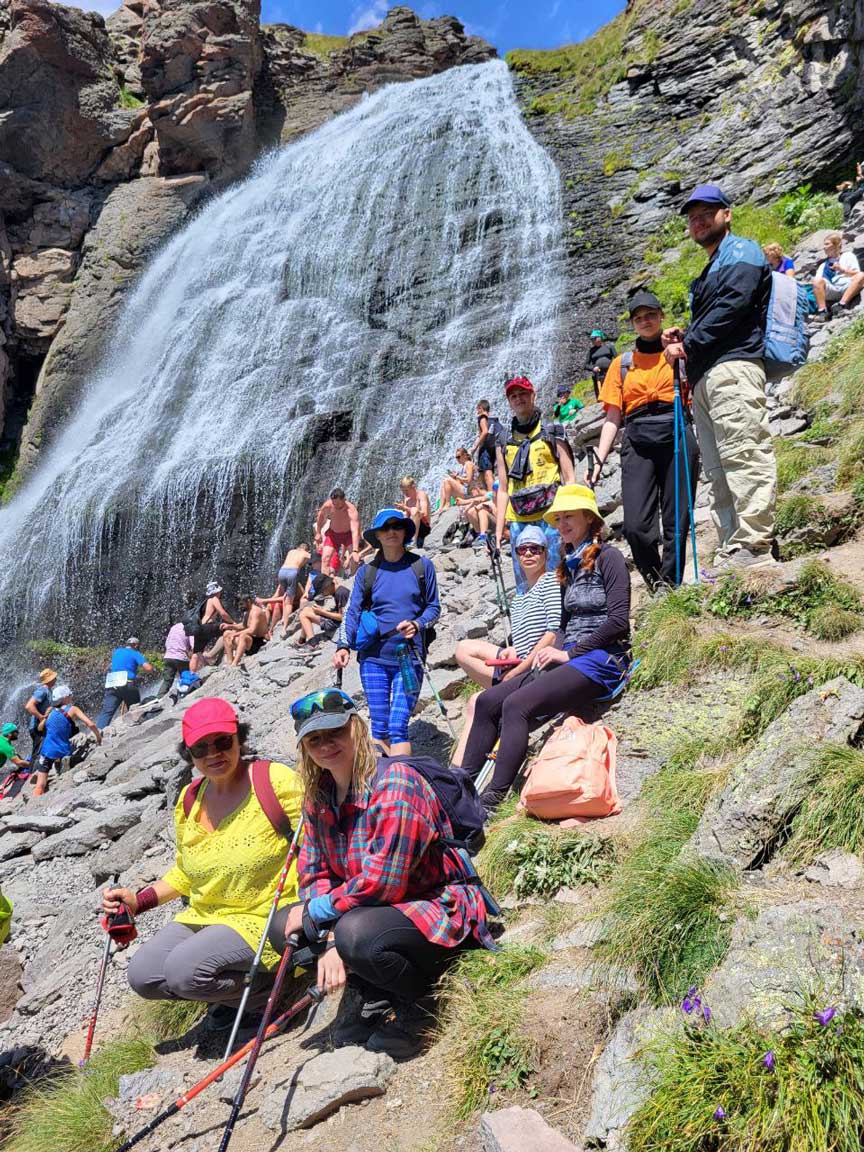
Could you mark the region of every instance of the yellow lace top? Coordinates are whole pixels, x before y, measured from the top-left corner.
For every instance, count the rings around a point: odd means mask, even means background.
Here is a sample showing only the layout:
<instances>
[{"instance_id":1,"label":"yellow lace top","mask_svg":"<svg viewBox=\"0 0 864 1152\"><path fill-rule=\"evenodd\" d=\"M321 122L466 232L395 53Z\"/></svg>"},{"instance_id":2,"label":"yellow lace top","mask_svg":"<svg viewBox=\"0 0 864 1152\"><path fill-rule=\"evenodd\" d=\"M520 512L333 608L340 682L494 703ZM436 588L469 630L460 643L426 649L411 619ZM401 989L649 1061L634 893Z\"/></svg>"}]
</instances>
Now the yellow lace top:
<instances>
[{"instance_id":1,"label":"yellow lace top","mask_svg":"<svg viewBox=\"0 0 864 1152\"><path fill-rule=\"evenodd\" d=\"M276 832L259 803L252 787L244 801L210 833L199 822L201 804L208 784L206 780L200 787L188 818L184 814L182 792L175 808L176 863L162 879L188 899L188 905L175 918L179 922L195 926L218 924L233 928L254 951L258 946L288 848L288 842ZM298 774L283 763L272 762L270 769L271 783L294 828L301 815L302 784ZM296 861L289 873L279 907L298 901ZM261 961L269 969L276 965L279 958L268 942Z\"/></svg>"}]
</instances>

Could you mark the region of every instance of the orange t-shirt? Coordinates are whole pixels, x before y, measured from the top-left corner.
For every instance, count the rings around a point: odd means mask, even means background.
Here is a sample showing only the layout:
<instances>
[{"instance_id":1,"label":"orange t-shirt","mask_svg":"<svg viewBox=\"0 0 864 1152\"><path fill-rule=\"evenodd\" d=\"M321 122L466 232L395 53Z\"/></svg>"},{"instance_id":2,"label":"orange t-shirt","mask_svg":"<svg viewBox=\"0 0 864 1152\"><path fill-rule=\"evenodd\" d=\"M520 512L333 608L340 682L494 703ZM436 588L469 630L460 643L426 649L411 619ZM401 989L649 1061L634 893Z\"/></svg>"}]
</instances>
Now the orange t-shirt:
<instances>
[{"instance_id":1,"label":"orange t-shirt","mask_svg":"<svg viewBox=\"0 0 864 1152\"><path fill-rule=\"evenodd\" d=\"M634 349L632 363L628 370L622 388L621 373L622 355L613 359L607 372L598 399L607 407L612 406L620 408L627 416L640 406L656 401L672 403L674 397L673 368L666 361L662 351L647 353Z\"/></svg>"}]
</instances>

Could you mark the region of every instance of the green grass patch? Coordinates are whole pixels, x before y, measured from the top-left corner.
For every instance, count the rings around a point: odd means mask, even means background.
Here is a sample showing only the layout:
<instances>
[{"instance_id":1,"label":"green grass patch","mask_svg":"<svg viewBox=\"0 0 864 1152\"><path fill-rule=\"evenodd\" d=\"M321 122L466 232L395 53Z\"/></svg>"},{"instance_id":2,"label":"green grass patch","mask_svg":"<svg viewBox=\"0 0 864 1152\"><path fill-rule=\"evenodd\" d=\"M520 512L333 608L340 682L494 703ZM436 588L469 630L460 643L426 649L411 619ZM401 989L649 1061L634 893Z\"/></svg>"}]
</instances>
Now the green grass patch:
<instances>
[{"instance_id":1,"label":"green grass patch","mask_svg":"<svg viewBox=\"0 0 864 1152\"><path fill-rule=\"evenodd\" d=\"M597 885L608 876L614 862L614 849L610 840L581 831L562 830L557 826L523 818L491 826L487 834L486 843L477 860L478 869L491 890L499 896L512 892L519 898L531 895L550 896L563 887L573 888L581 884Z\"/></svg>"},{"instance_id":2,"label":"green grass patch","mask_svg":"<svg viewBox=\"0 0 864 1152\"><path fill-rule=\"evenodd\" d=\"M141 1034L147 1037L155 1044L179 1039L196 1026L206 1013L208 1007L205 1003L190 1001L142 1001L135 1002L134 1011L135 1023Z\"/></svg>"},{"instance_id":3,"label":"green grass patch","mask_svg":"<svg viewBox=\"0 0 864 1152\"><path fill-rule=\"evenodd\" d=\"M301 46L302 50L319 58L326 59L332 52L342 50L350 44L350 38L346 36L328 35L311 32L306 32Z\"/></svg>"},{"instance_id":4,"label":"green grass patch","mask_svg":"<svg viewBox=\"0 0 864 1152\"><path fill-rule=\"evenodd\" d=\"M840 850L859 855L864 853L864 751L844 745L828 745L819 749L814 757L809 791L792 824L790 837L783 849L783 856L797 864L810 864L819 854L834 850Z\"/></svg>"},{"instance_id":5,"label":"green grass patch","mask_svg":"<svg viewBox=\"0 0 864 1152\"><path fill-rule=\"evenodd\" d=\"M848 422L838 448L838 483L841 488L849 486L864 475L864 420L856 419Z\"/></svg>"},{"instance_id":6,"label":"green grass patch","mask_svg":"<svg viewBox=\"0 0 864 1152\"><path fill-rule=\"evenodd\" d=\"M697 621L702 612L702 593L697 586L680 586L658 601L651 603L641 617L633 641L634 654L642 660L632 679L633 686L639 688L652 688L664 683L682 683L692 668L694 651L698 646L698 630Z\"/></svg>"},{"instance_id":7,"label":"green grass patch","mask_svg":"<svg viewBox=\"0 0 864 1152\"><path fill-rule=\"evenodd\" d=\"M775 520L775 529L778 533L783 534L810 526L819 519L822 512L821 504L815 498L809 495L801 493L794 493L782 496L777 505Z\"/></svg>"},{"instance_id":8,"label":"green grass patch","mask_svg":"<svg viewBox=\"0 0 864 1152\"><path fill-rule=\"evenodd\" d=\"M783 438L774 440L774 445L778 475L778 493L784 493L815 468L829 462L833 457L833 452L829 449Z\"/></svg>"},{"instance_id":9,"label":"green grass patch","mask_svg":"<svg viewBox=\"0 0 864 1152\"><path fill-rule=\"evenodd\" d=\"M544 962L545 954L537 948L509 944L498 953L476 950L464 953L448 970L441 982L444 1061L450 1079L453 1101L458 1115L463 1118L488 1100L490 1089L509 1091L524 1085L533 1073L533 1055L520 1029L527 992L523 986L524 979Z\"/></svg>"},{"instance_id":10,"label":"green grass patch","mask_svg":"<svg viewBox=\"0 0 864 1152\"><path fill-rule=\"evenodd\" d=\"M78 669L107 668L115 646L104 645L90 646L76 646L48 639L35 639L27 642L26 647L40 662L56 666L71 665ZM143 654L156 671L159 672L163 669L164 655L162 651L144 651Z\"/></svg>"},{"instance_id":11,"label":"green grass patch","mask_svg":"<svg viewBox=\"0 0 864 1152\"><path fill-rule=\"evenodd\" d=\"M814 1013L826 1006L809 999L797 1006L787 1027L779 1034L746 1022L732 1030L688 1024L651 1042L646 1050L653 1087L650 1097L635 1113L628 1127L629 1152L832 1152L859 1152L864 1128L864 1018L859 1008L840 1013L823 1026ZM766 1056L770 1051L772 1068L766 1067Z\"/></svg>"},{"instance_id":12,"label":"green grass patch","mask_svg":"<svg viewBox=\"0 0 864 1152\"><path fill-rule=\"evenodd\" d=\"M571 396L580 400L586 406L595 402L595 398L593 381L590 377L576 383L571 392Z\"/></svg>"},{"instance_id":13,"label":"green grass patch","mask_svg":"<svg viewBox=\"0 0 864 1152\"><path fill-rule=\"evenodd\" d=\"M779 593L764 590L757 584L732 574L718 582L707 597L706 606L709 612L724 619L745 618L757 613L787 618L820 639L838 639L856 630L864 620L862 613L864 607L857 589L847 581L834 575L823 563L813 559L804 565L793 587ZM832 625L830 618L833 613L837 618L837 623Z\"/></svg>"},{"instance_id":14,"label":"green grass patch","mask_svg":"<svg viewBox=\"0 0 864 1152\"><path fill-rule=\"evenodd\" d=\"M148 1039L141 1038L132 1040L115 1040L106 1044L95 1053L86 1069L70 1068L42 1080L27 1090L5 1117L9 1132L3 1144L4 1152L102 1152L109 1144L113 1121L101 1102L117 1094L119 1076L148 1068L155 1063L155 1053Z\"/></svg>"},{"instance_id":15,"label":"green grass patch","mask_svg":"<svg viewBox=\"0 0 864 1152\"><path fill-rule=\"evenodd\" d=\"M462 699L467 699L483 690L479 684L469 678L465 683L461 684L458 689L458 694Z\"/></svg>"},{"instance_id":16,"label":"green grass patch","mask_svg":"<svg viewBox=\"0 0 864 1152\"><path fill-rule=\"evenodd\" d=\"M146 101L134 95L128 88L125 83L118 83L118 102L120 107L126 109L136 109L144 106Z\"/></svg>"}]
</instances>

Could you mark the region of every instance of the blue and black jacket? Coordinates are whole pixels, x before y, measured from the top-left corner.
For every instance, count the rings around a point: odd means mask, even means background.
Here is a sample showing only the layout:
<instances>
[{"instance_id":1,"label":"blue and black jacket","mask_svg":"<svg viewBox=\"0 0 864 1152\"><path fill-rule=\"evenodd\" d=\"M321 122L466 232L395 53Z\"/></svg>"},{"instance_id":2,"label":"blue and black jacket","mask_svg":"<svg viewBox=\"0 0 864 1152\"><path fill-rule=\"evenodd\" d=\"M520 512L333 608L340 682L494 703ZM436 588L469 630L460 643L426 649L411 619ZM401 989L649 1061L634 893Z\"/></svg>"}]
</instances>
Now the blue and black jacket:
<instances>
[{"instance_id":1,"label":"blue and black jacket","mask_svg":"<svg viewBox=\"0 0 864 1152\"><path fill-rule=\"evenodd\" d=\"M730 233L722 241L703 271L690 285L690 321L684 340L689 381L693 384L716 364L731 360L757 360L763 358L767 309L771 288L771 270L759 245L754 241L738 237Z\"/></svg>"}]
</instances>

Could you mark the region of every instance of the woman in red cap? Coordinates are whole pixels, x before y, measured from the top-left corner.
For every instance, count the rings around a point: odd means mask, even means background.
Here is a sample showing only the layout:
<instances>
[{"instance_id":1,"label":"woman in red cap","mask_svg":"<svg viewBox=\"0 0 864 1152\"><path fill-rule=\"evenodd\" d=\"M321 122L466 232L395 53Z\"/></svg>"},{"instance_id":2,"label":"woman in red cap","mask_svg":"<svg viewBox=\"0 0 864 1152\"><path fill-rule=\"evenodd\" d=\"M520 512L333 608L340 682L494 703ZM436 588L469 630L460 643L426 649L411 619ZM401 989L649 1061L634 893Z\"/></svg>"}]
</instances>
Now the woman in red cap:
<instances>
[{"instance_id":1,"label":"woman in red cap","mask_svg":"<svg viewBox=\"0 0 864 1152\"><path fill-rule=\"evenodd\" d=\"M175 807L176 863L162 879L137 891L125 887L106 890L102 906L107 915L117 911L122 900L134 916L184 896L188 902L171 921L136 950L127 968L131 988L145 999L196 1000L212 1004L207 1023L214 1030L230 1026L261 936L287 852L286 828L277 831L272 794L293 828L300 817L302 790L301 778L288 766L274 761L269 764L270 791L252 779L252 765L244 747L248 730L227 700L211 697L194 703L183 716L180 756L192 764L197 781L183 789ZM263 1006L271 982L268 971L279 959L268 943L249 1001L252 1011ZM280 905L297 901L297 868L291 867Z\"/></svg>"}]
</instances>

